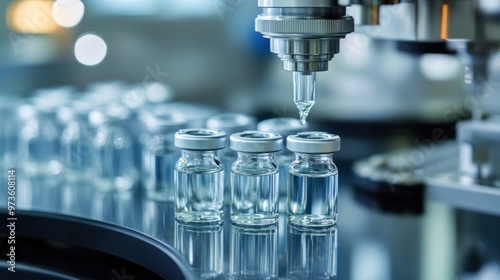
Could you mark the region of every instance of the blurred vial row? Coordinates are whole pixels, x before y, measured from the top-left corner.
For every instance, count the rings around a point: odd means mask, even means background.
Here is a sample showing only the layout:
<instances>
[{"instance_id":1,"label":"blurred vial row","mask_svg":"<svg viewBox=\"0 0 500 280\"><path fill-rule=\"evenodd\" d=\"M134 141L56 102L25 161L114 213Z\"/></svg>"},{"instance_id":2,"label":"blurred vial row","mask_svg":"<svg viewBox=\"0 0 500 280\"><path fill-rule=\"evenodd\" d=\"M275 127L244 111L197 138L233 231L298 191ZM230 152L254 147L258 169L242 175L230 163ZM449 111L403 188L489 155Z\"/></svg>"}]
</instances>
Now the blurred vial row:
<instances>
[{"instance_id":1,"label":"blurred vial row","mask_svg":"<svg viewBox=\"0 0 500 280\"><path fill-rule=\"evenodd\" d=\"M18 172L24 179L18 183L26 182L22 194L32 196L24 199L27 209L37 205L37 199L31 189L36 185L55 186L63 184L80 185L91 185L102 191L131 189L139 180L153 196L170 196L157 186L170 181L173 175L172 153L174 131L186 127L204 125L208 117L220 113L217 109L197 104L172 102L173 94L167 86L158 83L127 85L120 82L106 82L89 86L86 90L80 92L70 87L65 87L37 90L30 97L22 98L11 95L0 95L0 117L4 120L0 124L0 167L5 170L9 168L18 168ZM61 202L52 201L52 204L66 204ZM167 172L169 166L172 166L171 172ZM42 191L39 194L50 197Z\"/></svg>"}]
</instances>

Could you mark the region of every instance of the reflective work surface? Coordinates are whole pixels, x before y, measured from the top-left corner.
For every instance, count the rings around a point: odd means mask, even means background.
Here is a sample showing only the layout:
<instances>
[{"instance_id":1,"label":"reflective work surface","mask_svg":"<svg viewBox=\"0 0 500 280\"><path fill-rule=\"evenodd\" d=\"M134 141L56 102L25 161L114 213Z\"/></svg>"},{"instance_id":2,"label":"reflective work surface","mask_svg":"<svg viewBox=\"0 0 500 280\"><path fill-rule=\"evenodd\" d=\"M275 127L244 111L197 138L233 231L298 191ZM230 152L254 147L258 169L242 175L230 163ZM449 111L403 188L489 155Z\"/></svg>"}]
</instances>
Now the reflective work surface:
<instances>
[{"instance_id":1,"label":"reflective work surface","mask_svg":"<svg viewBox=\"0 0 500 280\"><path fill-rule=\"evenodd\" d=\"M302 230L288 225L287 213L280 213L279 220L276 224L259 227L243 227L232 224L229 219L229 215L225 215L225 220L222 225L194 226L177 223L174 218L174 206L172 202L161 202L147 199L142 201L142 217L138 218L143 222L137 224L141 231L173 246L184 256L201 279L279 279L335 279L336 271L336 265L337 233L334 227L312 230Z\"/></svg>"},{"instance_id":2,"label":"reflective work surface","mask_svg":"<svg viewBox=\"0 0 500 280\"><path fill-rule=\"evenodd\" d=\"M23 204L21 208L62 213L110 222L137 230L173 246L184 256L200 279L336 279L337 235L335 227L306 230L289 226L286 213L280 213L278 223L264 226L243 227L231 224L229 217L229 205L225 206L223 223L219 225L193 226L177 223L174 218L174 202L154 200L145 195L139 186L128 191L113 191L103 192L84 184L57 184L50 189L42 188L45 182L37 180L30 182L19 180L18 201ZM44 197L51 199L36 199ZM49 196L47 192L54 194Z\"/></svg>"}]
</instances>

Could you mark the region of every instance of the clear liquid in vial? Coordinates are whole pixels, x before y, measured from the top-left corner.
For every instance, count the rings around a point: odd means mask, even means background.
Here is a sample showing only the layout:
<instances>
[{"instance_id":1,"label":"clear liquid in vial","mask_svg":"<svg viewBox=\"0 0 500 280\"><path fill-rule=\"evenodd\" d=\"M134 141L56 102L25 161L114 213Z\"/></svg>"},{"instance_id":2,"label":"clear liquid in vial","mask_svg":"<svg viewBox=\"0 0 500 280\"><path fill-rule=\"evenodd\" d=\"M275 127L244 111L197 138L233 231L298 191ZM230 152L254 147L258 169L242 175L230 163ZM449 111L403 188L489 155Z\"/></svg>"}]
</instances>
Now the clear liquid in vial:
<instances>
[{"instance_id":1,"label":"clear liquid in vial","mask_svg":"<svg viewBox=\"0 0 500 280\"><path fill-rule=\"evenodd\" d=\"M180 172L176 170L174 174L174 180L178 180L175 188L176 194L176 220L180 222L189 223L203 223L222 222L222 217L224 196L223 171L207 173L190 173Z\"/></svg>"},{"instance_id":2,"label":"clear liquid in vial","mask_svg":"<svg viewBox=\"0 0 500 280\"><path fill-rule=\"evenodd\" d=\"M278 218L278 197L279 193L278 178L278 173L262 176L245 176L233 173L231 174L232 186L231 220L235 223L242 225L262 225L275 223Z\"/></svg>"},{"instance_id":3,"label":"clear liquid in vial","mask_svg":"<svg viewBox=\"0 0 500 280\"><path fill-rule=\"evenodd\" d=\"M133 150L129 147L125 147L121 149L117 149L107 147L94 150L94 161L93 159L95 182L95 187L101 191L116 190L123 191L131 189L134 185L136 177L136 172L133 166L132 161Z\"/></svg>"},{"instance_id":4,"label":"clear liquid in vial","mask_svg":"<svg viewBox=\"0 0 500 280\"><path fill-rule=\"evenodd\" d=\"M337 217L337 175L321 177L314 177L298 176L294 174L289 174L289 186L288 201L289 223L299 226L310 227L323 227L335 225Z\"/></svg>"},{"instance_id":5,"label":"clear liquid in vial","mask_svg":"<svg viewBox=\"0 0 500 280\"><path fill-rule=\"evenodd\" d=\"M173 170L179 155L175 153L156 153L151 151L143 150L143 184L146 190L149 198L165 201L174 201L174 174Z\"/></svg>"}]
</instances>

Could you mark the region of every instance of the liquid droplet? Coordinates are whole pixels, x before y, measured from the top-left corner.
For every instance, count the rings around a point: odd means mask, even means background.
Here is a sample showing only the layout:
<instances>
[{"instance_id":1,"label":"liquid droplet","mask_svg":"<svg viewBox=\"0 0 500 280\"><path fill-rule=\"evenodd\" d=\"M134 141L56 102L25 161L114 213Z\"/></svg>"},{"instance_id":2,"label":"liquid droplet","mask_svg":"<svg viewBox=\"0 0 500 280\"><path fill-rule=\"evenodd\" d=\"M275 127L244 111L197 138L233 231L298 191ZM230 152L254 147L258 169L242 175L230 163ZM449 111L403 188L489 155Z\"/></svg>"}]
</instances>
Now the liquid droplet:
<instances>
[{"instance_id":1,"label":"liquid droplet","mask_svg":"<svg viewBox=\"0 0 500 280\"><path fill-rule=\"evenodd\" d=\"M300 118L300 125L305 126L306 124L306 120L302 115Z\"/></svg>"},{"instance_id":2,"label":"liquid droplet","mask_svg":"<svg viewBox=\"0 0 500 280\"><path fill-rule=\"evenodd\" d=\"M311 109L315 102L316 101L298 101L297 100L296 105L299 111L300 119L300 124L304 126L305 124L306 126L306 119Z\"/></svg>"}]
</instances>

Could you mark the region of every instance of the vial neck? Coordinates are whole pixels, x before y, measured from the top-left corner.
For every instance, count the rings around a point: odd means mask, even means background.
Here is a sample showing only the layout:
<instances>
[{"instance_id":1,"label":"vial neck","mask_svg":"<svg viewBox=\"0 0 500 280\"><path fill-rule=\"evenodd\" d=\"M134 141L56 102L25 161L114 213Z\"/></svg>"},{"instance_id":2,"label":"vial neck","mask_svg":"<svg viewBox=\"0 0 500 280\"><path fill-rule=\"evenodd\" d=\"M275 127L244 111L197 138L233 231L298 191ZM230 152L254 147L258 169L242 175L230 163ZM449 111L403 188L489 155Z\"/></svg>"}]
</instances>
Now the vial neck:
<instances>
[{"instance_id":1,"label":"vial neck","mask_svg":"<svg viewBox=\"0 0 500 280\"><path fill-rule=\"evenodd\" d=\"M329 163L333 163L333 155L332 153L322 154L310 154L300 153L296 153L296 160L303 161L318 162Z\"/></svg>"},{"instance_id":2,"label":"vial neck","mask_svg":"<svg viewBox=\"0 0 500 280\"><path fill-rule=\"evenodd\" d=\"M239 152L238 151L237 156L239 160L248 161L255 161L268 160L272 160L273 158L274 153L251 153L243 152Z\"/></svg>"},{"instance_id":3,"label":"vial neck","mask_svg":"<svg viewBox=\"0 0 500 280\"><path fill-rule=\"evenodd\" d=\"M202 151L198 150L182 150L182 156L187 159L192 158L214 158L218 157L218 151L211 150L205 151L207 150Z\"/></svg>"},{"instance_id":4,"label":"vial neck","mask_svg":"<svg viewBox=\"0 0 500 280\"><path fill-rule=\"evenodd\" d=\"M238 152L238 158L233 164L231 169L233 173L239 174L250 175L264 176L274 174L278 172L278 166L273 157L274 153L254 153Z\"/></svg>"}]
</instances>

